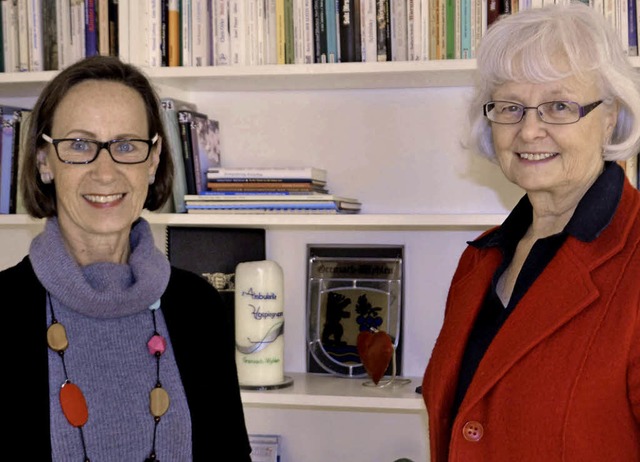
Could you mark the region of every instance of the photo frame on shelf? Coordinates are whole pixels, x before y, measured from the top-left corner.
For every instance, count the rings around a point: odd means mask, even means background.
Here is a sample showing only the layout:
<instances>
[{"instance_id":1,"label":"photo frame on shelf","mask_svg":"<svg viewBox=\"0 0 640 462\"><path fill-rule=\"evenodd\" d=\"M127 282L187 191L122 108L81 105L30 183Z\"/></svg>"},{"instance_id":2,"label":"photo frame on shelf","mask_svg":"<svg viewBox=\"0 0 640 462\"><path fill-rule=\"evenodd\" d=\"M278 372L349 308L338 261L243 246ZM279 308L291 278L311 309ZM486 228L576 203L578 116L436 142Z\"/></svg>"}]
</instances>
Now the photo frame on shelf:
<instances>
[{"instance_id":1,"label":"photo frame on shelf","mask_svg":"<svg viewBox=\"0 0 640 462\"><path fill-rule=\"evenodd\" d=\"M404 245L327 245L307 244L307 373L326 373L346 377L366 377L367 373L357 352L357 339L360 331L372 328L387 332L392 339L396 356L396 375L402 375L402 338L403 284L404 272L403 263ZM385 374L391 374L391 363Z\"/></svg>"}]
</instances>

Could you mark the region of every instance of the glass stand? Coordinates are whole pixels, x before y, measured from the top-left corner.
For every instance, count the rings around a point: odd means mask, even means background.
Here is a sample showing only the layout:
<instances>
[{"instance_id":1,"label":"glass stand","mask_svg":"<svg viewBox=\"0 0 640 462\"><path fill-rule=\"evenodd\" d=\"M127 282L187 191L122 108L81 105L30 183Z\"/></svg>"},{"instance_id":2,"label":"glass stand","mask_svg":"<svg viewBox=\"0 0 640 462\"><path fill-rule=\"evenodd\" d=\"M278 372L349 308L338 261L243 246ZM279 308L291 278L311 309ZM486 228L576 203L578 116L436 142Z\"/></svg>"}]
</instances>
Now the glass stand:
<instances>
[{"instance_id":1,"label":"glass stand","mask_svg":"<svg viewBox=\"0 0 640 462\"><path fill-rule=\"evenodd\" d=\"M412 383L410 379L396 377L396 349L394 346L393 350L392 361L392 374L387 378L383 378L376 384L371 380L363 382L363 386L378 388L389 388L403 386Z\"/></svg>"}]
</instances>

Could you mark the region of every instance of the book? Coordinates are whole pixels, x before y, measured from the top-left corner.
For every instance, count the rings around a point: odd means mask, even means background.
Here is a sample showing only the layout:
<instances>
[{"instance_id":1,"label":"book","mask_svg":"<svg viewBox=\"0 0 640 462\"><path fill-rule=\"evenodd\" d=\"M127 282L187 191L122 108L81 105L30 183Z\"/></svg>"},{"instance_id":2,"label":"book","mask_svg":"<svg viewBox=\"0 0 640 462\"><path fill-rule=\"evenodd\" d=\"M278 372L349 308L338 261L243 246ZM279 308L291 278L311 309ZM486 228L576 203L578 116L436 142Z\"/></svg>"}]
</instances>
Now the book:
<instances>
[{"instance_id":1,"label":"book","mask_svg":"<svg viewBox=\"0 0 640 462\"><path fill-rule=\"evenodd\" d=\"M59 59L58 54L57 27L58 28L57 22L56 1L44 1L41 6L42 10L42 29L43 51L43 70L58 70L58 63Z\"/></svg>"},{"instance_id":2,"label":"book","mask_svg":"<svg viewBox=\"0 0 640 462\"><path fill-rule=\"evenodd\" d=\"M390 40L391 50L391 61L408 61L408 50L407 13L407 1L397 2L390 1L390 24L391 36Z\"/></svg>"},{"instance_id":3,"label":"book","mask_svg":"<svg viewBox=\"0 0 640 462\"><path fill-rule=\"evenodd\" d=\"M377 62L377 30L376 7L376 0L360 0L360 18L361 40L361 58L362 62Z\"/></svg>"},{"instance_id":4,"label":"book","mask_svg":"<svg viewBox=\"0 0 640 462\"><path fill-rule=\"evenodd\" d=\"M206 66L210 65L210 50L211 38L210 33L211 29L209 23L211 14L209 8L210 1L202 0L191 0L191 65L196 66Z\"/></svg>"},{"instance_id":5,"label":"book","mask_svg":"<svg viewBox=\"0 0 640 462\"><path fill-rule=\"evenodd\" d=\"M249 434L249 441L252 449L251 454L252 462L280 462L280 435L260 434Z\"/></svg>"},{"instance_id":6,"label":"book","mask_svg":"<svg viewBox=\"0 0 640 462\"><path fill-rule=\"evenodd\" d=\"M24 200L21 191L22 179L21 179L27 142L29 138L29 129L31 121L31 115L32 111L29 109L21 109L21 114L20 127L18 137L18 147L15 162L17 165L16 173L14 181L15 187L12 187L11 195L15 197L14 201L15 205L14 213L19 214L25 214L26 210L24 206Z\"/></svg>"},{"instance_id":7,"label":"book","mask_svg":"<svg viewBox=\"0 0 640 462\"><path fill-rule=\"evenodd\" d=\"M303 201L297 200L265 200L252 201L248 200L228 201L185 201L187 210L194 209L215 209L219 210L242 209L315 209L360 210L360 204L356 202L344 202L328 200L307 200Z\"/></svg>"},{"instance_id":8,"label":"book","mask_svg":"<svg viewBox=\"0 0 640 462\"><path fill-rule=\"evenodd\" d=\"M181 51L180 38L181 25L180 14L180 0L168 0L167 24L168 46L168 66L180 66L181 62L180 55Z\"/></svg>"},{"instance_id":9,"label":"book","mask_svg":"<svg viewBox=\"0 0 640 462\"><path fill-rule=\"evenodd\" d=\"M161 104L161 114L166 136L174 166L174 178L172 194L172 198L175 212L180 214L186 212L184 201L184 197L187 191L186 177L184 159L182 151L183 147L178 116L178 110L196 110L197 105L173 98L162 98L160 102Z\"/></svg>"},{"instance_id":10,"label":"book","mask_svg":"<svg viewBox=\"0 0 640 462\"><path fill-rule=\"evenodd\" d=\"M185 201L204 204L211 203L243 201L332 201L350 202L356 204L361 204L357 199L326 193L265 192L225 192L208 191L195 195L185 195Z\"/></svg>"},{"instance_id":11,"label":"book","mask_svg":"<svg viewBox=\"0 0 640 462\"><path fill-rule=\"evenodd\" d=\"M363 377L367 375L357 350L357 337L360 332L373 328L385 331L392 339L396 356L396 374L401 376L403 289L404 274L403 263L404 246L400 245L359 245L307 244L307 373L328 373L339 376L352 377ZM392 364L387 368L387 374L391 374Z\"/></svg>"},{"instance_id":12,"label":"book","mask_svg":"<svg viewBox=\"0 0 640 462\"><path fill-rule=\"evenodd\" d=\"M390 32L390 23L389 14L390 10L388 0L376 0L377 33L376 31L377 41L377 61L391 61Z\"/></svg>"},{"instance_id":13,"label":"book","mask_svg":"<svg viewBox=\"0 0 640 462\"><path fill-rule=\"evenodd\" d=\"M265 64L278 64L278 38L277 15L277 9L276 0L264 0L264 46Z\"/></svg>"},{"instance_id":14,"label":"book","mask_svg":"<svg viewBox=\"0 0 640 462\"><path fill-rule=\"evenodd\" d=\"M327 170L316 167L268 167L264 168L256 167L214 167L207 170L207 180L224 179L230 179L234 180L247 179L259 179L260 181L280 179L306 179L324 183L327 183Z\"/></svg>"},{"instance_id":15,"label":"book","mask_svg":"<svg viewBox=\"0 0 640 462\"><path fill-rule=\"evenodd\" d=\"M338 9L337 11L336 0L325 0L326 33L327 45L327 63L337 63L339 60L339 43L337 21Z\"/></svg>"},{"instance_id":16,"label":"book","mask_svg":"<svg viewBox=\"0 0 640 462\"><path fill-rule=\"evenodd\" d=\"M360 33L359 27L356 30L355 17L355 4L354 0L338 0L339 12L340 44L340 62L357 62L358 58L356 54L357 44L356 33L359 37Z\"/></svg>"},{"instance_id":17,"label":"book","mask_svg":"<svg viewBox=\"0 0 640 462\"><path fill-rule=\"evenodd\" d=\"M13 185L14 171L14 155L15 151L14 146L17 142L17 132L16 127L20 117L20 112L23 108L6 105L0 105L0 115L2 127L2 135L0 143L0 214L7 214L12 212L12 208L11 193Z\"/></svg>"},{"instance_id":18,"label":"book","mask_svg":"<svg viewBox=\"0 0 640 462\"><path fill-rule=\"evenodd\" d=\"M206 168L204 171L205 176L203 176L203 172L200 167L201 153L199 145L199 141L203 136L207 118L205 114L192 110L178 110L178 118L181 131L182 149L187 189L187 193L192 194L197 194L206 189L203 180L206 180Z\"/></svg>"},{"instance_id":19,"label":"book","mask_svg":"<svg viewBox=\"0 0 640 462\"><path fill-rule=\"evenodd\" d=\"M205 191L208 180L207 173L209 169L219 167L221 163L219 122L198 111L191 111L193 116L192 123L192 129L195 129L195 143L193 137L194 131L192 131L192 142L194 149L193 159L195 180L197 192L201 192Z\"/></svg>"},{"instance_id":20,"label":"book","mask_svg":"<svg viewBox=\"0 0 640 462\"><path fill-rule=\"evenodd\" d=\"M327 32L326 27L325 4L325 0L313 0L313 19L314 41L314 63L327 63L327 47L326 36Z\"/></svg>"},{"instance_id":21,"label":"book","mask_svg":"<svg viewBox=\"0 0 640 462\"><path fill-rule=\"evenodd\" d=\"M3 54L4 60L4 72L15 72L19 71L19 67L18 16L17 5L12 1L1 0L2 26Z\"/></svg>"},{"instance_id":22,"label":"book","mask_svg":"<svg viewBox=\"0 0 640 462\"><path fill-rule=\"evenodd\" d=\"M207 280L218 290L226 305L230 308L234 308L234 299L235 269L238 263L249 261L260 261L266 259L266 234L264 229L258 228L227 228L176 226L166 226L166 252L170 263L174 266L197 273Z\"/></svg>"},{"instance_id":23,"label":"book","mask_svg":"<svg viewBox=\"0 0 640 462\"><path fill-rule=\"evenodd\" d=\"M207 182L207 189L210 191L234 191L238 192L243 191L277 191L300 192L313 192L328 193L328 190L322 185L315 184L311 182L299 183L276 183L272 182L246 183L223 183Z\"/></svg>"},{"instance_id":24,"label":"book","mask_svg":"<svg viewBox=\"0 0 640 462\"><path fill-rule=\"evenodd\" d=\"M213 66L226 65L230 64L229 25L229 0L213 0L212 5L213 45Z\"/></svg>"},{"instance_id":25,"label":"book","mask_svg":"<svg viewBox=\"0 0 640 462\"><path fill-rule=\"evenodd\" d=\"M99 54L98 31L97 27L96 0L85 0L85 22L84 26L85 36L85 56L87 57Z\"/></svg>"},{"instance_id":26,"label":"book","mask_svg":"<svg viewBox=\"0 0 640 462\"><path fill-rule=\"evenodd\" d=\"M9 213L16 214L18 191L18 174L20 162L20 147L26 142L25 138L29 136L30 110L26 109L21 109L14 112L14 133L12 143L11 177L10 181L9 202ZM24 155L24 150L22 154Z\"/></svg>"}]
</instances>

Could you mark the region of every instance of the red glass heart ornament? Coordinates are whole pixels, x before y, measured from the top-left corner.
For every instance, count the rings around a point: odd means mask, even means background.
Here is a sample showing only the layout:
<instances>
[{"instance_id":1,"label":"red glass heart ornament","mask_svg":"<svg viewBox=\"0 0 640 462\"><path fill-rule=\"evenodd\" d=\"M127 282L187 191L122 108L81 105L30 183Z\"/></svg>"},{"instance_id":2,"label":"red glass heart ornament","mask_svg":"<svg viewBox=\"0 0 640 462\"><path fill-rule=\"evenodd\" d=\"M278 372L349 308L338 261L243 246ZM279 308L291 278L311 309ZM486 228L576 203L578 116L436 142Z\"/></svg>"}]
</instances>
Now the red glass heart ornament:
<instances>
[{"instance_id":1,"label":"red glass heart ornament","mask_svg":"<svg viewBox=\"0 0 640 462\"><path fill-rule=\"evenodd\" d=\"M376 385L380 381L388 367L393 355L393 344L389 335L385 332L381 330L372 331L368 330L359 333L357 341L357 349L363 365L367 373Z\"/></svg>"}]
</instances>

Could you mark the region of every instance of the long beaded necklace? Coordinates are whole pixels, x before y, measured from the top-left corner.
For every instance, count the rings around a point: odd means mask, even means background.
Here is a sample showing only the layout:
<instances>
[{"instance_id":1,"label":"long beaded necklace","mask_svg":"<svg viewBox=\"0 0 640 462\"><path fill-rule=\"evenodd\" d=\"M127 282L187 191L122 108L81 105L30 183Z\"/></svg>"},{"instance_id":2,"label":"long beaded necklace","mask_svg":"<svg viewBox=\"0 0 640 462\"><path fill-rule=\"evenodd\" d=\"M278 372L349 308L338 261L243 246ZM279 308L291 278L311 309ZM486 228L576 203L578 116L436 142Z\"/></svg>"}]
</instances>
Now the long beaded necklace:
<instances>
[{"instance_id":1,"label":"long beaded necklace","mask_svg":"<svg viewBox=\"0 0 640 462\"><path fill-rule=\"evenodd\" d=\"M88 419L88 407L84 396L80 388L69 379L64 354L69 344L65 329L55 316L50 294L47 290L47 301L51 316L51 323L47 330L47 341L49 348L58 353L61 359L65 377L60 389L59 397L62 411L70 425L79 429L80 437L84 455L84 462L90 462L87 453L83 429ZM156 457L156 440L158 424L168 409L170 402L168 393L162 387L160 379L160 359L166 348L166 340L157 332L156 312L160 305L160 299L149 307L153 322L153 333L147 343L148 352L156 358L156 382L150 393L149 399L150 407L150 412L154 420L154 428L151 452L144 462L160 462Z\"/></svg>"}]
</instances>

